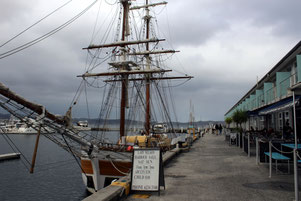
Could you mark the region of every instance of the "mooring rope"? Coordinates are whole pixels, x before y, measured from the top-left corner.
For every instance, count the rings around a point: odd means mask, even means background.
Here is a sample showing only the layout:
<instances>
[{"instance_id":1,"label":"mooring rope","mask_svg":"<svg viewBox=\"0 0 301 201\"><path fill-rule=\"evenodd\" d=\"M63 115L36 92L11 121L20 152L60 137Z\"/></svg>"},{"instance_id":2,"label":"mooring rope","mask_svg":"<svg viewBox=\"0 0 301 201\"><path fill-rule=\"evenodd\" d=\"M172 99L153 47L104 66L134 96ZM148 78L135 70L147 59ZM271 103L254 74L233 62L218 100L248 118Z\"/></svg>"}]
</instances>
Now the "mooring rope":
<instances>
[{"instance_id":1,"label":"mooring rope","mask_svg":"<svg viewBox=\"0 0 301 201\"><path fill-rule=\"evenodd\" d=\"M128 175L130 173L125 173L118 169L115 165L110 157L108 157L109 160L113 167L120 173L124 175Z\"/></svg>"}]
</instances>

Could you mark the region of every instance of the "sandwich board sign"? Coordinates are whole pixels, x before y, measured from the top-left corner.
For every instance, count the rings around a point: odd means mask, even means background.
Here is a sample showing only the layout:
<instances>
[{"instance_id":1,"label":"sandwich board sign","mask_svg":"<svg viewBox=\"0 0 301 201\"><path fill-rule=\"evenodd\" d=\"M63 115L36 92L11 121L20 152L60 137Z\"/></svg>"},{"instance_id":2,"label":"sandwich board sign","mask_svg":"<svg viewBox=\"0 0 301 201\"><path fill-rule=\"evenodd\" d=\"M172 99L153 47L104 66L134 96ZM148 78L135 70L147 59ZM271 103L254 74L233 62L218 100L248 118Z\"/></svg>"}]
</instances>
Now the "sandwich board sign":
<instances>
[{"instance_id":1,"label":"sandwich board sign","mask_svg":"<svg viewBox=\"0 0 301 201\"><path fill-rule=\"evenodd\" d=\"M134 149L133 153L133 157L131 181L131 190L136 191L158 191L160 194L160 186L163 186L165 188L164 176L162 158L162 154L160 149Z\"/></svg>"}]
</instances>

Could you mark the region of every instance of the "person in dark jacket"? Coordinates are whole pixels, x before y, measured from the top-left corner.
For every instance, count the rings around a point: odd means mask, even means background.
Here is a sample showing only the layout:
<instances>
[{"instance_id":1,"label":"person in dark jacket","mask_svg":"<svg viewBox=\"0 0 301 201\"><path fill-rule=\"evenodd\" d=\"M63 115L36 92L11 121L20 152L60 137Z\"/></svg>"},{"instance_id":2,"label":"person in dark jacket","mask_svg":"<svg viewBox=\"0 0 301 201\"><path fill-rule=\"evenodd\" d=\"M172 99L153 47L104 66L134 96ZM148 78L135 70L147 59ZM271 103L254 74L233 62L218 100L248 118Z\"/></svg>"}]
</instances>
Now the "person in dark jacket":
<instances>
[{"instance_id":1,"label":"person in dark jacket","mask_svg":"<svg viewBox=\"0 0 301 201\"><path fill-rule=\"evenodd\" d=\"M292 129L289 124L289 120L287 120L283 128L283 138L285 139L289 139L291 137Z\"/></svg>"},{"instance_id":2,"label":"person in dark jacket","mask_svg":"<svg viewBox=\"0 0 301 201\"><path fill-rule=\"evenodd\" d=\"M221 135L222 134L222 130L223 128L221 124L219 126L219 134Z\"/></svg>"}]
</instances>

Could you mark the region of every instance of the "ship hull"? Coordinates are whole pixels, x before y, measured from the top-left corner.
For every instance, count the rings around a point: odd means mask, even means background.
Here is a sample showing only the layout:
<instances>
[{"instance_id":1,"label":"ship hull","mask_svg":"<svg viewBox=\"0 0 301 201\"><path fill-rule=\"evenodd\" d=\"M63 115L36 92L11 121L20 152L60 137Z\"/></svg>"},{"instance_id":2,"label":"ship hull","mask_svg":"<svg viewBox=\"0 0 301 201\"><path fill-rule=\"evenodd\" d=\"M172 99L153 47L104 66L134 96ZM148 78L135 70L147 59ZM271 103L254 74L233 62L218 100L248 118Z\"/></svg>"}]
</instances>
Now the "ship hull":
<instances>
[{"instance_id":1,"label":"ship hull","mask_svg":"<svg viewBox=\"0 0 301 201\"><path fill-rule=\"evenodd\" d=\"M93 159L87 158L81 158L82 175L83 181L88 191L92 192L93 193L109 185L115 180L125 176L129 173L132 167L132 161L130 160L117 160L105 159L91 158Z\"/></svg>"}]
</instances>

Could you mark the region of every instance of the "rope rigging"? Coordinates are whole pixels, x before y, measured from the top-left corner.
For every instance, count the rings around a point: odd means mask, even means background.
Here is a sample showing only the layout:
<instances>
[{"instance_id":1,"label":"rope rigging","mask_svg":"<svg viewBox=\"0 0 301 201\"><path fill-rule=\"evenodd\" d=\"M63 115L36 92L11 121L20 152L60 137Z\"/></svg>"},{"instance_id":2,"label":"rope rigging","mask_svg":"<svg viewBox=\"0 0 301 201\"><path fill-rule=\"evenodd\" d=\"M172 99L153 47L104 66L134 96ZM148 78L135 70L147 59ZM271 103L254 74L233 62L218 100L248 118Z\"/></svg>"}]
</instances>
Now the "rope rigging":
<instances>
[{"instance_id":1,"label":"rope rigging","mask_svg":"<svg viewBox=\"0 0 301 201\"><path fill-rule=\"evenodd\" d=\"M83 156L91 157L91 152L95 154L99 157L110 159L113 167L121 173L126 174L119 170L113 163L113 159L121 159L129 156L124 153L117 152L124 150L124 146L117 143L108 141L106 137L107 131L104 129L94 132L79 131L67 124L67 120L73 120L66 115L60 119L66 124L61 124L50 118L45 118L42 123L37 120L39 112L33 110L20 105L9 98L3 98L0 95L0 106L5 109L28 125L36 129L38 124L42 126L45 130L44 136L73 155L76 162L85 174L77 158ZM143 124L146 114L146 102L148 90L145 89L146 81L150 81L155 87L150 89L153 93L153 99L150 99L151 115L151 120L159 120L167 122L174 133L174 127L170 113L173 110L175 115L175 107L174 100L171 96L170 82L165 83L158 80L151 80L148 78L164 78L164 73L158 74L153 73L150 77L143 75L130 75L125 77L133 82L126 83L128 109L125 113L127 120L125 132L134 126L140 126L144 128ZM81 95L85 94L85 101L88 118L91 118L90 112L91 106L88 100L88 87L98 88L103 90L102 98L100 106L97 106L99 112L97 124L97 128L106 128L113 116L114 111L116 119L121 119L117 109L121 107L118 101L121 100L121 85L124 81L118 76L114 76L111 80L116 82L106 82L102 85L99 84L102 78L95 78L91 81L84 77L81 82L70 104L68 112L77 104ZM121 49L116 48L110 48L105 52L102 48L95 51L88 50L86 58L85 71L87 73L91 72L97 68L105 68L103 64L108 60L115 61L117 56L121 56L123 49ZM99 0L96 0L77 15L57 28L40 37L4 53L0 54L0 59L7 57L31 46L49 37L70 24L90 9ZM122 21L122 5L109 15L114 17L108 23L108 27L104 32L100 42L103 43L112 38L115 42L119 40ZM158 55L151 56L147 53L146 55L126 57L135 61L140 67L128 67L134 69L141 69L146 70L149 64L146 62L151 61L150 68L168 69L164 65L164 61L168 60L173 54L165 57ZM135 20L134 14L131 15L128 23L134 28L129 31L136 34L129 35L133 41L136 36L140 40L144 39L146 32L146 23L139 29ZM100 7L102 2L100 2L90 44L94 41L100 30L97 30ZM145 44L139 44L133 47L123 47L126 52L145 50ZM156 37L155 25L150 22L150 36ZM159 48L159 43L150 44L149 52ZM116 22L117 22L116 33L112 31ZM31 122L25 118L35 119L36 123ZM108 156L111 151L115 153L114 157ZM87 151L90 147L92 152ZM107 69L112 70L113 66ZM116 0L113 4L118 4ZM105 20L102 25L107 21ZM109 3L105 0L108 5Z\"/></svg>"},{"instance_id":2,"label":"rope rigging","mask_svg":"<svg viewBox=\"0 0 301 201\"><path fill-rule=\"evenodd\" d=\"M118 146L117 144L101 142L89 134L82 131L80 132L74 129L68 129L64 126L56 123L52 120L45 118L43 121L43 127L47 128L43 134L46 137L60 146L67 151L70 152L71 147L73 154L79 157L81 156L81 151L84 144L88 145L90 141L94 142L96 146L100 145L104 146L108 145L109 146ZM14 116L23 121L31 126L35 129L37 129L37 125L29 121L29 115L33 119L37 119L38 115L17 104L15 104L13 100L7 101L9 100L3 97L0 97L0 106L10 113ZM64 139L57 134L52 133L55 132L60 133L64 133L64 137L69 137ZM66 141L68 141L68 145L66 145Z\"/></svg>"},{"instance_id":3,"label":"rope rigging","mask_svg":"<svg viewBox=\"0 0 301 201\"><path fill-rule=\"evenodd\" d=\"M90 72L100 65L106 61L111 58L112 60L114 57L114 52L116 48L111 48L111 50L108 55L104 56L105 59L99 63L96 63L99 61L96 59L101 58L100 55L101 53L102 55L103 49L100 49L96 50L94 55L92 54L90 50L88 50L88 54L90 55L91 59L90 63L88 64L87 62L86 67L86 72ZM104 31L102 39L100 40L100 44L104 44L108 39L111 34L110 34L112 31L114 22L116 21L117 15L118 17L118 21L117 30L121 29L120 28L121 17L122 13L120 7L119 9L117 8L114 13L112 18L108 25L107 29ZM110 15L106 15L105 19L100 27L100 28L92 38L90 44L92 44L93 40L95 40L96 35L98 35L98 34L105 23L107 19ZM117 40L117 38L113 39L116 40ZM110 10L113 10L113 6L112 9ZM116 14L119 13L119 15ZM96 27L96 22L95 25Z\"/></svg>"},{"instance_id":4,"label":"rope rigging","mask_svg":"<svg viewBox=\"0 0 301 201\"><path fill-rule=\"evenodd\" d=\"M63 24L49 32L33 40L8 51L0 54L0 59L10 56L28 48L42 41L56 33L66 27L72 23L80 17L90 9L98 0L93 1L91 4L78 14L74 17L69 20Z\"/></svg>"},{"instance_id":5,"label":"rope rigging","mask_svg":"<svg viewBox=\"0 0 301 201\"><path fill-rule=\"evenodd\" d=\"M29 168L28 165L30 165L31 164L24 154L22 152L15 144L7 134L6 135L4 131L2 135L4 139L14 152L19 152L21 155L22 156L21 161L22 163L29 172Z\"/></svg>"},{"instance_id":6,"label":"rope rigging","mask_svg":"<svg viewBox=\"0 0 301 201\"><path fill-rule=\"evenodd\" d=\"M36 25L38 24L49 17L53 14L55 13L73 1L74 0L69 0L69 1L60 6L42 18L22 31L11 38L7 41L0 45L0 48L4 46L12 41L27 31L32 28Z\"/></svg>"}]
</instances>

